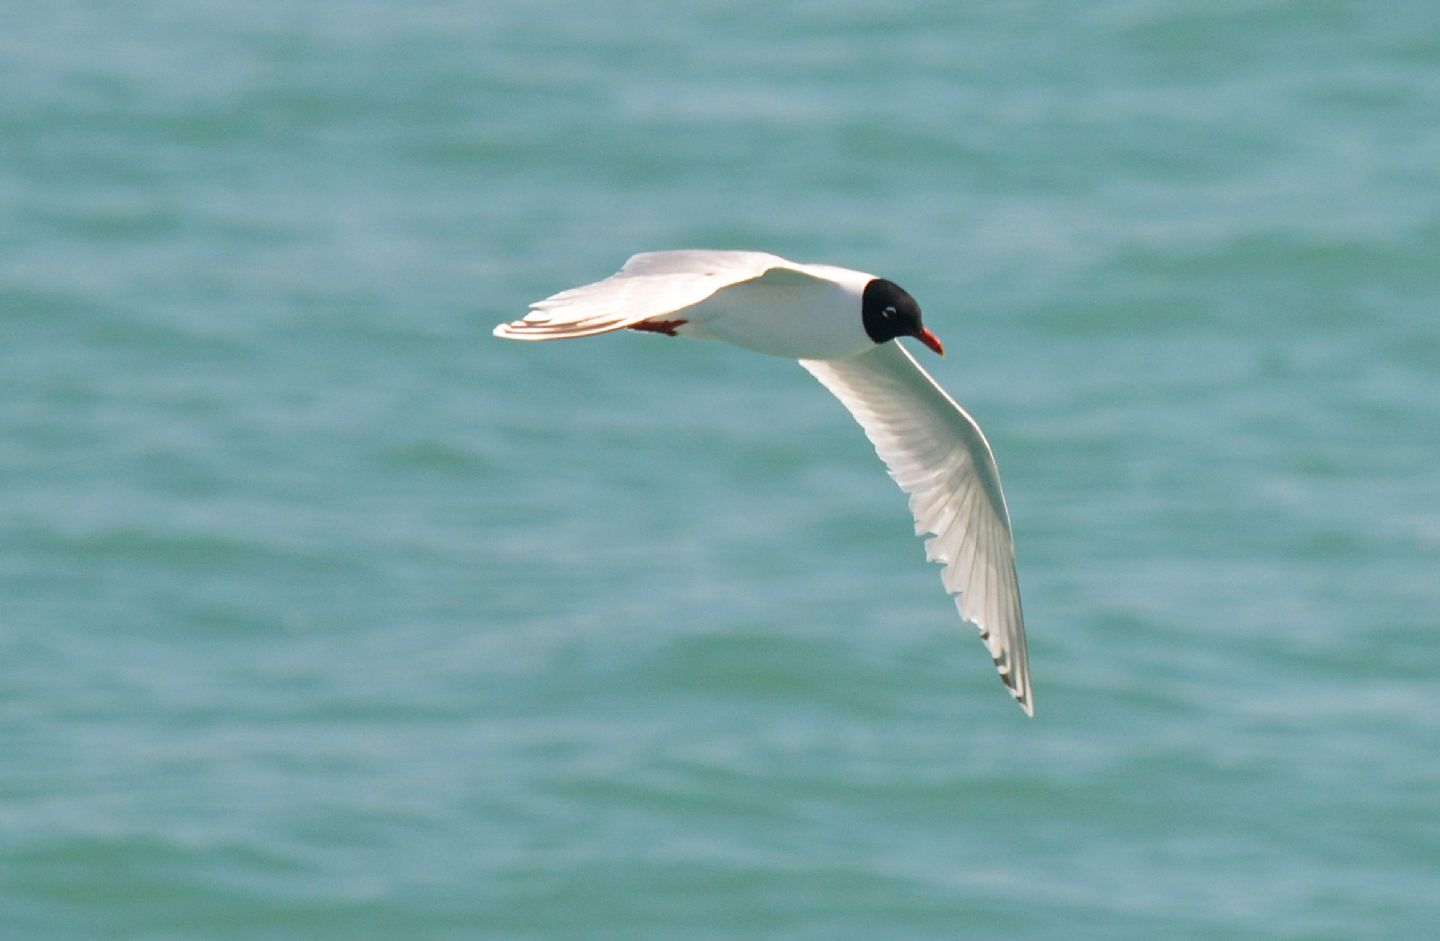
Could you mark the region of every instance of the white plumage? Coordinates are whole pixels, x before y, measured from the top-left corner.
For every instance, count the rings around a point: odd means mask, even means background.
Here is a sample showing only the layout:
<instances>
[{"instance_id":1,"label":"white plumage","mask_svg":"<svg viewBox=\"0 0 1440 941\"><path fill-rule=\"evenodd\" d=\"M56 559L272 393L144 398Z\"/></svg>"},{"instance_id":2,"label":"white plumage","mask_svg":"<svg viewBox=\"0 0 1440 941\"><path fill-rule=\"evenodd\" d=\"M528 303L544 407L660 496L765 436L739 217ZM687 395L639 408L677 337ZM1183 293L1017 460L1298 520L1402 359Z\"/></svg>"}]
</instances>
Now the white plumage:
<instances>
[{"instance_id":1,"label":"white plumage","mask_svg":"<svg viewBox=\"0 0 1440 941\"><path fill-rule=\"evenodd\" d=\"M924 543L928 560L943 564L942 581L964 619L976 625L1005 684L1028 714L1034 715L1027 652L1010 520L992 451L979 426L895 340L848 359L800 362L852 412L908 499L918 535L931 535Z\"/></svg>"},{"instance_id":2,"label":"white plumage","mask_svg":"<svg viewBox=\"0 0 1440 941\"><path fill-rule=\"evenodd\" d=\"M926 535L927 558L942 565L942 580L963 618L977 626L1004 683L1028 715L1034 708L1010 520L992 451L978 425L893 338L912 335L939 352L940 342L921 325L918 305L898 286L865 273L831 266L798 264L767 253L696 250L635 254L616 275L539 300L525 318L497 326L494 335L510 339L543 340L584 337L626 328L726 341L755 351L796 358L850 410L909 499L918 535Z\"/></svg>"}]
</instances>

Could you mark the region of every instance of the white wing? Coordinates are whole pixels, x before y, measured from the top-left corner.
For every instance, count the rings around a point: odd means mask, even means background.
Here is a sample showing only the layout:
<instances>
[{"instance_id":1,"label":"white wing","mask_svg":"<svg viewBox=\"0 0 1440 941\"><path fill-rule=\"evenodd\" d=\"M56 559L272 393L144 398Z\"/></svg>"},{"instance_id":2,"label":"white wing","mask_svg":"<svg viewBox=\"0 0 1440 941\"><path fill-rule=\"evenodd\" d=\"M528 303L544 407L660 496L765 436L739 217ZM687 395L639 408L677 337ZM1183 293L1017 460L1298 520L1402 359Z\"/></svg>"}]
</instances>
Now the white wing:
<instances>
[{"instance_id":1,"label":"white wing","mask_svg":"<svg viewBox=\"0 0 1440 941\"><path fill-rule=\"evenodd\" d=\"M496 326L495 336L520 340L544 340L583 337L616 330L695 305L727 286L757 278L776 267L793 268L794 264L778 256L757 252L705 250L683 250L643 253L632 256L619 272L601 281L563 291L531 305L531 311L525 318Z\"/></svg>"},{"instance_id":2,"label":"white wing","mask_svg":"<svg viewBox=\"0 0 1440 941\"><path fill-rule=\"evenodd\" d=\"M925 544L928 559L943 564L943 586L954 595L961 617L976 624L1004 683L1028 715L1034 713L1011 526L992 452L978 425L921 367L898 342L887 342L850 359L800 361L802 365L838 397L856 418L899 485L908 495L918 535L932 534Z\"/></svg>"}]
</instances>

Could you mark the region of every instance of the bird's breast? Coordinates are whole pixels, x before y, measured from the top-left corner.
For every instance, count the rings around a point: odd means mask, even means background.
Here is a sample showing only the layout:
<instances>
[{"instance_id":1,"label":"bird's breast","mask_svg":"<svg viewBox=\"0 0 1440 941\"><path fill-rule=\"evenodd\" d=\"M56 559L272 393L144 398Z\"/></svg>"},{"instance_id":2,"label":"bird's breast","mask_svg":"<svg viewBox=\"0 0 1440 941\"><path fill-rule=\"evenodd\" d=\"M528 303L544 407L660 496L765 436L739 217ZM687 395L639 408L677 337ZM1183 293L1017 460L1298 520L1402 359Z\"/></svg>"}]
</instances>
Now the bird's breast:
<instances>
[{"instance_id":1,"label":"bird's breast","mask_svg":"<svg viewBox=\"0 0 1440 941\"><path fill-rule=\"evenodd\" d=\"M687 312L698 336L713 337L756 352L798 359L838 359L855 355L875 346L863 329L859 299L839 284L769 284L759 281L731 287Z\"/></svg>"}]
</instances>

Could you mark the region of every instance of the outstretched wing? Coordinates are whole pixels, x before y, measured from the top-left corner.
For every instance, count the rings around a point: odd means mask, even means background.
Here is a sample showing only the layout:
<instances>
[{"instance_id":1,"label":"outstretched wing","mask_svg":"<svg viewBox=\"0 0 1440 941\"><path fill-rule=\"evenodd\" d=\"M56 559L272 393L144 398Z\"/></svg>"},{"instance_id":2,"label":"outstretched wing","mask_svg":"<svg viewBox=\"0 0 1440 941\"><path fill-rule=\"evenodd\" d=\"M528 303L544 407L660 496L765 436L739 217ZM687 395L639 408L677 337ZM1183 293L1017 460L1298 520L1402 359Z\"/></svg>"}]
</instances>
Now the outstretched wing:
<instances>
[{"instance_id":1,"label":"outstretched wing","mask_svg":"<svg viewBox=\"0 0 1440 941\"><path fill-rule=\"evenodd\" d=\"M711 250L682 250L645 253L632 256L620 271L604 280L563 291L531 305L531 312L522 319L496 326L494 336L532 341L583 337L609 332L693 306L728 286L756 278L773 268L794 266L784 259L767 253Z\"/></svg>"},{"instance_id":2,"label":"outstretched wing","mask_svg":"<svg viewBox=\"0 0 1440 941\"><path fill-rule=\"evenodd\" d=\"M977 423L923 369L898 342L887 342L855 357L833 360L801 360L802 364L850 410L909 499L918 535L931 534L925 545L928 560L943 564L942 580L947 591L958 596L955 603L962 617L976 625L1006 686L1028 715L1034 712L1011 526L993 454Z\"/></svg>"}]
</instances>

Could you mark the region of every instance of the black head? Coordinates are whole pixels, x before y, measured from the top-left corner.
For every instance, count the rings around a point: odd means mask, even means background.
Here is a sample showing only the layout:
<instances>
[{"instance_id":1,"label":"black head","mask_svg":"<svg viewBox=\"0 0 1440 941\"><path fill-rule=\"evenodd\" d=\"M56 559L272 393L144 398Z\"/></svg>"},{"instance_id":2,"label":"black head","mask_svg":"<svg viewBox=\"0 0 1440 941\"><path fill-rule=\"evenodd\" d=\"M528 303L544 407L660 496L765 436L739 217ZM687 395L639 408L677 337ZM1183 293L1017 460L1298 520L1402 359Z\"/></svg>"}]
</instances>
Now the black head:
<instances>
[{"instance_id":1,"label":"black head","mask_svg":"<svg viewBox=\"0 0 1440 941\"><path fill-rule=\"evenodd\" d=\"M893 282L877 278L867 283L862 296L862 323L867 334L877 345L902 336L911 336L919 340L938 354L943 355L943 348L939 340L923 325L920 307L910 294Z\"/></svg>"}]
</instances>

